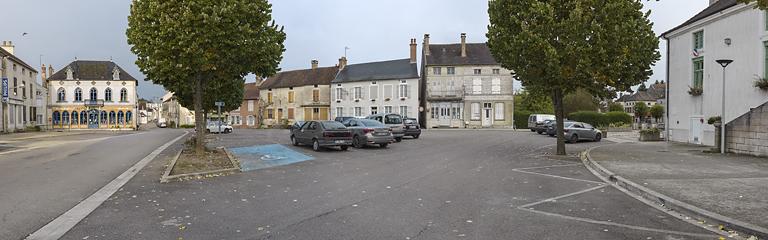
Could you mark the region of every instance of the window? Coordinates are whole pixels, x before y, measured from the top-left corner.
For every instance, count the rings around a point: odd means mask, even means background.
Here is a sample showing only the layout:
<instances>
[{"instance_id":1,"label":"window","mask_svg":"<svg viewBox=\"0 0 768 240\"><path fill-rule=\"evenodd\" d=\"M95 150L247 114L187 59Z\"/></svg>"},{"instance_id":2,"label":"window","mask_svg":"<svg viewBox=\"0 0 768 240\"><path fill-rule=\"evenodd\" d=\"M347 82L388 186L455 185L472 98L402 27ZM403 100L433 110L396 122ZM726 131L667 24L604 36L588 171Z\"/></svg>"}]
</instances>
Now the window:
<instances>
[{"instance_id":1,"label":"window","mask_svg":"<svg viewBox=\"0 0 768 240\"><path fill-rule=\"evenodd\" d=\"M312 119L315 120L320 120L320 108L313 108L312 111Z\"/></svg>"},{"instance_id":2,"label":"window","mask_svg":"<svg viewBox=\"0 0 768 240\"><path fill-rule=\"evenodd\" d=\"M62 114L62 123L65 124L69 124L69 119L70 115L69 114L67 111L63 111ZM16 119L12 117L11 119ZM15 108L10 108L13 109ZM11 115L13 115L12 113Z\"/></svg>"},{"instance_id":3,"label":"window","mask_svg":"<svg viewBox=\"0 0 768 240\"><path fill-rule=\"evenodd\" d=\"M499 78L496 78L492 79L492 94L501 94L501 82Z\"/></svg>"},{"instance_id":4,"label":"window","mask_svg":"<svg viewBox=\"0 0 768 240\"><path fill-rule=\"evenodd\" d=\"M283 109L281 108L279 109L278 110L277 115L277 119L280 120L284 118L283 115Z\"/></svg>"},{"instance_id":5,"label":"window","mask_svg":"<svg viewBox=\"0 0 768 240\"><path fill-rule=\"evenodd\" d=\"M430 117L433 119L437 118L437 108L435 107L431 107L430 110Z\"/></svg>"},{"instance_id":6,"label":"window","mask_svg":"<svg viewBox=\"0 0 768 240\"><path fill-rule=\"evenodd\" d=\"M404 117L407 117L408 115L408 106L400 106L400 115Z\"/></svg>"},{"instance_id":7,"label":"window","mask_svg":"<svg viewBox=\"0 0 768 240\"><path fill-rule=\"evenodd\" d=\"M432 70L433 70L433 74L436 75L441 75L441 72L442 68L440 67L433 67Z\"/></svg>"},{"instance_id":8,"label":"window","mask_svg":"<svg viewBox=\"0 0 768 240\"><path fill-rule=\"evenodd\" d=\"M371 115L379 114L378 113L378 107L376 106L372 106L370 107L371 111Z\"/></svg>"},{"instance_id":9,"label":"window","mask_svg":"<svg viewBox=\"0 0 768 240\"><path fill-rule=\"evenodd\" d=\"M75 95L75 100L73 101L77 102L81 102L82 100L82 92L81 88L76 88L75 90L74 97Z\"/></svg>"},{"instance_id":10,"label":"window","mask_svg":"<svg viewBox=\"0 0 768 240\"><path fill-rule=\"evenodd\" d=\"M56 111L53 112L52 121L53 125L59 125L60 121L60 112Z\"/></svg>"},{"instance_id":11,"label":"window","mask_svg":"<svg viewBox=\"0 0 768 240\"><path fill-rule=\"evenodd\" d=\"M693 87L698 88L703 88L703 81L704 65L704 61L703 57L701 57L693 60Z\"/></svg>"},{"instance_id":12,"label":"window","mask_svg":"<svg viewBox=\"0 0 768 240\"><path fill-rule=\"evenodd\" d=\"M703 31L694 32L693 35L693 41L694 49L703 49L704 47L704 31L702 30Z\"/></svg>"},{"instance_id":13,"label":"window","mask_svg":"<svg viewBox=\"0 0 768 240\"><path fill-rule=\"evenodd\" d=\"M471 110L472 114L471 119L474 120L480 120L480 103L472 103L471 106Z\"/></svg>"},{"instance_id":14,"label":"window","mask_svg":"<svg viewBox=\"0 0 768 240\"><path fill-rule=\"evenodd\" d=\"M495 103L495 120L505 120L504 103Z\"/></svg>"},{"instance_id":15,"label":"window","mask_svg":"<svg viewBox=\"0 0 768 240\"><path fill-rule=\"evenodd\" d=\"M455 67L447 67L447 74L450 75L455 75Z\"/></svg>"},{"instance_id":16,"label":"window","mask_svg":"<svg viewBox=\"0 0 768 240\"><path fill-rule=\"evenodd\" d=\"M295 110L292 108L288 108L288 119L292 120L295 119Z\"/></svg>"},{"instance_id":17,"label":"window","mask_svg":"<svg viewBox=\"0 0 768 240\"><path fill-rule=\"evenodd\" d=\"M121 125L124 124L124 112L122 111L118 111L117 116L117 123Z\"/></svg>"},{"instance_id":18,"label":"window","mask_svg":"<svg viewBox=\"0 0 768 240\"><path fill-rule=\"evenodd\" d=\"M500 73L500 69L493 69L492 72L494 75L499 75Z\"/></svg>"},{"instance_id":19,"label":"window","mask_svg":"<svg viewBox=\"0 0 768 240\"><path fill-rule=\"evenodd\" d=\"M288 94L288 103L294 103L295 101L295 92L293 91L289 91Z\"/></svg>"},{"instance_id":20,"label":"window","mask_svg":"<svg viewBox=\"0 0 768 240\"><path fill-rule=\"evenodd\" d=\"M402 98L408 98L409 96L409 89L407 84L400 84L399 87L399 97Z\"/></svg>"},{"instance_id":21,"label":"window","mask_svg":"<svg viewBox=\"0 0 768 240\"><path fill-rule=\"evenodd\" d=\"M371 85L369 91L370 89L370 98L371 100L375 100L378 99L378 85Z\"/></svg>"},{"instance_id":22,"label":"window","mask_svg":"<svg viewBox=\"0 0 768 240\"><path fill-rule=\"evenodd\" d=\"M106 123L108 122L107 119L108 119L107 116L107 112L105 111L101 111L101 118L100 116L101 121L100 121L102 125L108 124Z\"/></svg>"},{"instance_id":23,"label":"window","mask_svg":"<svg viewBox=\"0 0 768 240\"><path fill-rule=\"evenodd\" d=\"M480 78L477 78L473 79L472 89L472 93L475 94L482 94L482 81Z\"/></svg>"},{"instance_id":24,"label":"window","mask_svg":"<svg viewBox=\"0 0 768 240\"><path fill-rule=\"evenodd\" d=\"M72 114L72 118L71 116L72 122L73 124L77 124L79 123L78 118L78 113L77 111L73 111Z\"/></svg>"},{"instance_id":25,"label":"window","mask_svg":"<svg viewBox=\"0 0 768 240\"><path fill-rule=\"evenodd\" d=\"M113 111L112 110L109 114L109 123L111 124L115 124L116 122L116 113Z\"/></svg>"},{"instance_id":26,"label":"window","mask_svg":"<svg viewBox=\"0 0 768 240\"><path fill-rule=\"evenodd\" d=\"M353 90L354 95L354 99L356 100L360 100L362 97L362 87L355 87Z\"/></svg>"},{"instance_id":27,"label":"window","mask_svg":"<svg viewBox=\"0 0 768 240\"><path fill-rule=\"evenodd\" d=\"M22 91L22 97L25 98L26 98L26 91ZM22 86L23 86L22 88L27 86L26 83L26 81L22 81Z\"/></svg>"},{"instance_id":28,"label":"window","mask_svg":"<svg viewBox=\"0 0 768 240\"><path fill-rule=\"evenodd\" d=\"M341 101L343 98L343 88L339 87L338 86L335 90L335 100L337 101Z\"/></svg>"},{"instance_id":29,"label":"window","mask_svg":"<svg viewBox=\"0 0 768 240\"><path fill-rule=\"evenodd\" d=\"M65 89L63 88L59 88L57 91L57 102L64 102L66 100L66 96Z\"/></svg>"},{"instance_id":30,"label":"window","mask_svg":"<svg viewBox=\"0 0 768 240\"><path fill-rule=\"evenodd\" d=\"M320 101L319 96L320 98L320 90L318 89L314 89L313 92L313 102L318 102ZM317 87L317 85L314 86Z\"/></svg>"},{"instance_id":31,"label":"window","mask_svg":"<svg viewBox=\"0 0 768 240\"><path fill-rule=\"evenodd\" d=\"M80 114L80 120L81 124L87 124L88 122L88 117L86 111L82 111ZM36 110L35 111L36 113Z\"/></svg>"},{"instance_id":32,"label":"window","mask_svg":"<svg viewBox=\"0 0 768 240\"><path fill-rule=\"evenodd\" d=\"M89 92L90 100L94 101L97 100L97 89L95 88L91 88Z\"/></svg>"},{"instance_id":33,"label":"window","mask_svg":"<svg viewBox=\"0 0 768 240\"><path fill-rule=\"evenodd\" d=\"M272 92L268 92L267 99L267 101L269 104L273 103L273 94Z\"/></svg>"},{"instance_id":34,"label":"window","mask_svg":"<svg viewBox=\"0 0 768 240\"><path fill-rule=\"evenodd\" d=\"M126 124L131 124L132 122L132 113L131 111L127 111L126 114L125 121L126 119Z\"/></svg>"},{"instance_id":35,"label":"window","mask_svg":"<svg viewBox=\"0 0 768 240\"><path fill-rule=\"evenodd\" d=\"M385 99L391 99L393 94L393 89L392 85L384 85L383 88L383 95Z\"/></svg>"},{"instance_id":36,"label":"window","mask_svg":"<svg viewBox=\"0 0 768 240\"><path fill-rule=\"evenodd\" d=\"M108 87L105 91L105 101L112 102L112 90L109 88Z\"/></svg>"},{"instance_id":37,"label":"window","mask_svg":"<svg viewBox=\"0 0 768 240\"><path fill-rule=\"evenodd\" d=\"M274 119L274 109L267 109L267 119Z\"/></svg>"},{"instance_id":38,"label":"window","mask_svg":"<svg viewBox=\"0 0 768 240\"><path fill-rule=\"evenodd\" d=\"M248 117L247 115L247 125L250 126L254 126L255 124L255 117L253 115L249 115ZM237 124L239 125L242 123Z\"/></svg>"},{"instance_id":39,"label":"window","mask_svg":"<svg viewBox=\"0 0 768 240\"><path fill-rule=\"evenodd\" d=\"M474 74L477 75L481 75L482 74L482 70L480 69L474 69Z\"/></svg>"},{"instance_id":40,"label":"window","mask_svg":"<svg viewBox=\"0 0 768 240\"><path fill-rule=\"evenodd\" d=\"M336 112L335 116L338 117L342 117L344 116L343 111L343 107L336 107L335 114Z\"/></svg>"},{"instance_id":41,"label":"window","mask_svg":"<svg viewBox=\"0 0 768 240\"><path fill-rule=\"evenodd\" d=\"M359 117L362 116L362 107L355 107L354 109L355 113L354 111L355 116Z\"/></svg>"},{"instance_id":42,"label":"window","mask_svg":"<svg viewBox=\"0 0 768 240\"><path fill-rule=\"evenodd\" d=\"M248 103L248 110L249 112L253 112L254 110L254 102L253 100L249 100Z\"/></svg>"},{"instance_id":43,"label":"window","mask_svg":"<svg viewBox=\"0 0 768 240\"><path fill-rule=\"evenodd\" d=\"M128 89L125 88L121 89L120 94L120 101L122 102L126 102L128 101L128 97L127 90Z\"/></svg>"},{"instance_id":44,"label":"window","mask_svg":"<svg viewBox=\"0 0 768 240\"><path fill-rule=\"evenodd\" d=\"M385 106L384 109L384 113L392 113L392 106Z\"/></svg>"},{"instance_id":45,"label":"window","mask_svg":"<svg viewBox=\"0 0 768 240\"><path fill-rule=\"evenodd\" d=\"M14 77L13 82L14 87L13 90L13 94L16 95L17 95L18 85L18 81L16 77ZM15 64L14 66L14 71L15 69Z\"/></svg>"}]
</instances>

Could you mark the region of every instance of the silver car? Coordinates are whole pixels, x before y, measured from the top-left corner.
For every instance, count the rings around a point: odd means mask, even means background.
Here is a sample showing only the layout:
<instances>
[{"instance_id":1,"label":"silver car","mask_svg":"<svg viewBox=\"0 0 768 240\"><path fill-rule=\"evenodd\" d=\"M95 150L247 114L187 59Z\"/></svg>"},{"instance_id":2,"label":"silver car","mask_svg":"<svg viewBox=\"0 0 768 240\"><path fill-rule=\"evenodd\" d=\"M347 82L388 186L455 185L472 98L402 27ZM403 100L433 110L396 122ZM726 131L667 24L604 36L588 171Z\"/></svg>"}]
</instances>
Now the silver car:
<instances>
[{"instance_id":1,"label":"silver car","mask_svg":"<svg viewBox=\"0 0 768 240\"><path fill-rule=\"evenodd\" d=\"M353 146L356 148L363 148L364 146L377 144L382 148L386 148L390 143L394 141L394 138L389 127L377 121L369 119L349 119L346 125L348 129L352 131L353 137Z\"/></svg>"},{"instance_id":2,"label":"silver car","mask_svg":"<svg viewBox=\"0 0 768 240\"><path fill-rule=\"evenodd\" d=\"M405 134L405 127L402 115L391 113L386 113L384 114L380 114L372 115L365 118L368 119L375 120L382 123L391 129L393 137L397 142L401 142Z\"/></svg>"},{"instance_id":3,"label":"silver car","mask_svg":"<svg viewBox=\"0 0 768 240\"><path fill-rule=\"evenodd\" d=\"M575 143L581 140L589 140L597 142L601 141L602 137L602 132L589 124L581 122L569 122L565 123L564 130L565 139L570 143Z\"/></svg>"}]
</instances>

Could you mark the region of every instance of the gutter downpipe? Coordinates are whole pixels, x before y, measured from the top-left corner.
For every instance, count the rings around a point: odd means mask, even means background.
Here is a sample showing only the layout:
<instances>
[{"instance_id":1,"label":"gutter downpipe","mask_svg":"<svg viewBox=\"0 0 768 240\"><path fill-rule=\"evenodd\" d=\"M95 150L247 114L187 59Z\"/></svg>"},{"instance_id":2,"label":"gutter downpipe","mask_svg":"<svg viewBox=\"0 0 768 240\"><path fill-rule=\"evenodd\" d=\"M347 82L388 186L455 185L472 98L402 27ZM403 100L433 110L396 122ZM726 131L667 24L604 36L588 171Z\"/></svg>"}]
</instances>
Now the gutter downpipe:
<instances>
[{"instance_id":1,"label":"gutter downpipe","mask_svg":"<svg viewBox=\"0 0 768 240\"><path fill-rule=\"evenodd\" d=\"M668 38L661 36L666 42L667 47L666 52L666 78L665 101L665 109L666 107L665 116L665 142L669 144L670 138L670 125L669 119L670 113L670 108L669 95L671 83L670 80L670 43Z\"/></svg>"}]
</instances>

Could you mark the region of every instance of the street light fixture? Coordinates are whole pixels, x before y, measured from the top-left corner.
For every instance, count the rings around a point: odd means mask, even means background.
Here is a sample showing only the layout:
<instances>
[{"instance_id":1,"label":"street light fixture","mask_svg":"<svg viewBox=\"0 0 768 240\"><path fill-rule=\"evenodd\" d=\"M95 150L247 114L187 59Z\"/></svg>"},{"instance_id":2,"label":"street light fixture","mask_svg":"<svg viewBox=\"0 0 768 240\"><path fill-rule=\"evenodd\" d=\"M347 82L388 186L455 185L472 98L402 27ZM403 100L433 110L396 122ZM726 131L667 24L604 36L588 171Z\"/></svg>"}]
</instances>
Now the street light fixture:
<instances>
[{"instance_id":1,"label":"street light fixture","mask_svg":"<svg viewBox=\"0 0 768 240\"><path fill-rule=\"evenodd\" d=\"M720 59L715 61L722 66L723 70L723 75L722 96L722 100L721 104L722 106L720 119L721 125L720 134L720 146L721 154L725 154L725 117L725 107L726 85L726 73L725 71L727 66L735 60L727 59Z\"/></svg>"}]
</instances>

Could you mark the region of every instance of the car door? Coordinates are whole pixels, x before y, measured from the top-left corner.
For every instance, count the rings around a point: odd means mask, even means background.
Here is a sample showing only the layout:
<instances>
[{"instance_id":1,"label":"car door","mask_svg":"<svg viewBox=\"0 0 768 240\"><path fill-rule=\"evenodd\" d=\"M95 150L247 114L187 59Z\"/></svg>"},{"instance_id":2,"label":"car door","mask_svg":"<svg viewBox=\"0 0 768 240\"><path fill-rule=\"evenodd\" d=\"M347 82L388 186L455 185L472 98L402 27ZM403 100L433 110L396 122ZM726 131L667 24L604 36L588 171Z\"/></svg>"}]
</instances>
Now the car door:
<instances>
[{"instance_id":1,"label":"car door","mask_svg":"<svg viewBox=\"0 0 768 240\"><path fill-rule=\"evenodd\" d=\"M301 129L297 135L298 135L297 139L302 143L307 145L310 141L312 132L311 131L312 126L316 123L312 121L309 121L304 124Z\"/></svg>"},{"instance_id":2,"label":"car door","mask_svg":"<svg viewBox=\"0 0 768 240\"><path fill-rule=\"evenodd\" d=\"M588 124L584 124L585 131L584 129L585 135L582 136L582 138L593 139L595 138L595 135L596 131L594 127L592 125Z\"/></svg>"},{"instance_id":3,"label":"car door","mask_svg":"<svg viewBox=\"0 0 768 240\"><path fill-rule=\"evenodd\" d=\"M584 130L585 130L583 124L581 123L577 123L573 125L572 130L577 135L579 139L583 139L585 138L584 133L585 135Z\"/></svg>"}]
</instances>

